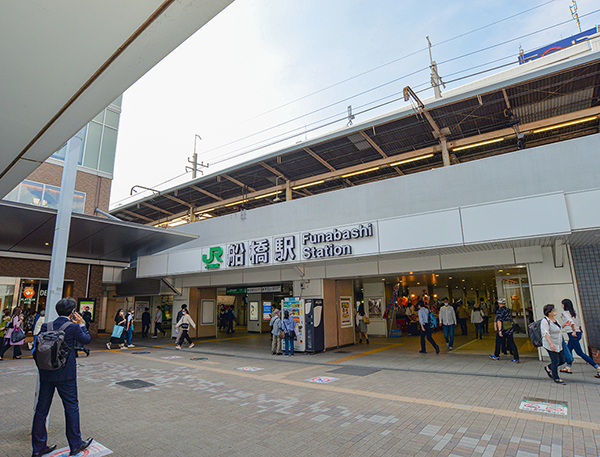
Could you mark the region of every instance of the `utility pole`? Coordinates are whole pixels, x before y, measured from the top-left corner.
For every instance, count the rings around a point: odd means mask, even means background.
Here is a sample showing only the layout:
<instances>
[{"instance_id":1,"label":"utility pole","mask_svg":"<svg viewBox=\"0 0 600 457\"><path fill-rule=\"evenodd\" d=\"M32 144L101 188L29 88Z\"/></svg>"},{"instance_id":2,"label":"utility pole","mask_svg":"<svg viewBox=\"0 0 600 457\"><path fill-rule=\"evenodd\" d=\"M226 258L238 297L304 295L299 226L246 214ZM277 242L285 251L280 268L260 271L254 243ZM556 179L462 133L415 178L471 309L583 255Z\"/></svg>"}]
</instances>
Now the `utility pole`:
<instances>
[{"instance_id":1,"label":"utility pole","mask_svg":"<svg viewBox=\"0 0 600 457\"><path fill-rule=\"evenodd\" d=\"M433 60L431 48L432 46L428 36L426 38L428 42L429 52L430 57L431 79L431 84L434 89L434 93L435 99L443 98L442 97L440 86L446 87L439 74L437 67L437 63Z\"/></svg>"},{"instance_id":2,"label":"utility pole","mask_svg":"<svg viewBox=\"0 0 600 457\"><path fill-rule=\"evenodd\" d=\"M56 303L62 298L68 244L69 238L71 217L77 171L79 152L82 145L84 131L83 129L67 142L61 186L52 249L46 311L45 322L53 322L58 316L55 307Z\"/></svg>"},{"instance_id":3,"label":"utility pole","mask_svg":"<svg viewBox=\"0 0 600 457\"><path fill-rule=\"evenodd\" d=\"M186 172L192 170L192 179L196 179L198 170L202 174L203 172L197 168L202 167L209 168L208 162L205 166L204 162L198 163L198 157L196 149L196 144L197 144L196 140L198 139L203 140L198 134L195 134L194 141L194 152L191 160L188 156L188 163L192 163L192 167L186 166L185 169Z\"/></svg>"}]
</instances>

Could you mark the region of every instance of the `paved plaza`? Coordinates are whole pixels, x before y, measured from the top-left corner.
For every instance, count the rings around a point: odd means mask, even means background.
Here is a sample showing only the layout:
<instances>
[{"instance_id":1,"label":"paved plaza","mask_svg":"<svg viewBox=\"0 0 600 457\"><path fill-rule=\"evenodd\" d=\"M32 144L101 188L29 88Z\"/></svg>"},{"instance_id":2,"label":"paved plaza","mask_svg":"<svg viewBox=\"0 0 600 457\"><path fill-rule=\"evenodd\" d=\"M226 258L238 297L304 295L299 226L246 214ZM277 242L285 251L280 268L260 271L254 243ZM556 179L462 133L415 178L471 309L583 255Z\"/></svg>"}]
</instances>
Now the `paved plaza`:
<instances>
[{"instance_id":1,"label":"paved plaza","mask_svg":"<svg viewBox=\"0 0 600 457\"><path fill-rule=\"evenodd\" d=\"M346 347L314 355L297 354L294 358L270 355L268 335L236 334L232 337L196 342L195 348L177 351L168 339L138 340L135 349L106 351L104 335L93 341L91 356L79 358L79 390L83 437L92 436L118 456L279 456L284 454L338 456L598 456L600 433L600 381L594 378L592 368L577 362L566 386L556 385L545 375L534 351L526 352L520 364L510 363L509 356L497 363L485 355L486 347L472 347L492 344L492 337L473 343L463 337L451 354L443 348L442 353L418 354L418 337L371 339L371 344ZM1 361L0 382L0 438L2 456L31 456L30 431L37 370L31 358ZM66 446L62 405L55 395L49 426L50 443ZM518 409L524 398L567 406L566 416ZM444 342L440 333L434 335L439 344ZM527 340L522 338L521 347L526 350Z\"/></svg>"}]
</instances>

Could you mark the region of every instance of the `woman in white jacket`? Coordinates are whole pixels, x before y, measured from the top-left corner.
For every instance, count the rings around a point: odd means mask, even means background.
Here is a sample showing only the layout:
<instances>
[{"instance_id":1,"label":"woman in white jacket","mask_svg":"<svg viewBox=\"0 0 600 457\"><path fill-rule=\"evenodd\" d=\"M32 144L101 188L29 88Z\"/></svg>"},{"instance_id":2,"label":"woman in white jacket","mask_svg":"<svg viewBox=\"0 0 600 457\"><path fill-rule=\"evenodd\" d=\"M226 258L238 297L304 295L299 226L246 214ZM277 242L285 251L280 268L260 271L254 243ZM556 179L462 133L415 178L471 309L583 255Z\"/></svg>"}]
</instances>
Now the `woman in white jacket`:
<instances>
[{"instance_id":1,"label":"woman in white jacket","mask_svg":"<svg viewBox=\"0 0 600 457\"><path fill-rule=\"evenodd\" d=\"M182 311L182 315L180 319L176 325L176 329L181 328L182 332L181 336L177 339L176 344L176 349L181 349L181 345L180 342L185 342L186 339L189 343L189 348L193 348L194 344L189 336L188 331L191 325L195 330L196 326L185 307Z\"/></svg>"}]
</instances>

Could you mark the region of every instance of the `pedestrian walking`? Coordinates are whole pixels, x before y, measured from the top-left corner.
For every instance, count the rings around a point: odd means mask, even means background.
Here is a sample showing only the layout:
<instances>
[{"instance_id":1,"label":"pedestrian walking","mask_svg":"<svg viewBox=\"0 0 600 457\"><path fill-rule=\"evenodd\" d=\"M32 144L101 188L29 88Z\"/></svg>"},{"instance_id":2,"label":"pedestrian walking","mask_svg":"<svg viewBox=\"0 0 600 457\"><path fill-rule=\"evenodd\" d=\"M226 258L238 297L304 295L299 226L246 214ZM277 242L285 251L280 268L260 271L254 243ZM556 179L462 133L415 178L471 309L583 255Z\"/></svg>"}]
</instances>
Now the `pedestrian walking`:
<instances>
[{"instance_id":1,"label":"pedestrian walking","mask_svg":"<svg viewBox=\"0 0 600 457\"><path fill-rule=\"evenodd\" d=\"M289 311L284 311L284 318L282 322L282 328L285 334L285 356L290 357L294 357L294 343L296 336L295 332L296 324L295 320L289 316Z\"/></svg>"},{"instance_id":2,"label":"pedestrian walking","mask_svg":"<svg viewBox=\"0 0 600 457\"><path fill-rule=\"evenodd\" d=\"M162 326L163 318L161 306L159 305L156 312L154 321L155 325L155 327L154 334L152 338L157 338L157 335L158 331L162 332L164 337L168 336L167 335L167 333L164 329L163 331Z\"/></svg>"},{"instance_id":3,"label":"pedestrian walking","mask_svg":"<svg viewBox=\"0 0 600 457\"><path fill-rule=\"evenodd\" d=\"M542 321L540 326L542 335L542 340L543 346L547 351L551 361L550 365L543 367L549 377L559 384L565 384L563 380L559 377L558 371L558 367L566 362L563 351L563 343L562 328L556 319L558 312L553 304L548 304L544 306L543 311L545 317Z\"/></svg>"},{"instance_id":4,"label":"pedestrian walking","mask_svg":"<svg viewBox=\"0 0 600 457\"><path fill-rule=\"evenodd\" d=\"M471 323L474 324L475 328L476 339L483 339L483 326L484 320L482 312L480 307L477 303L473 309L471 313Z\"/></svg>"},{"instance_id":5,"label":"pedestrian walking","mask_svg":"<svg viewBox=\"0 0 600 457\"><path fill-rule=\"evenodd\" d=\"M229 306L226 317L227 321L227 329L226 334L231 334L235 332L234 327L234 321L236 317L235 312L233 306Z\"/></svg>"},{"instance_id":6,"label":"pedestrian walking","mask_svg":"<svg viewBox=\"0 0 600 457\"><path fill-rule=\"evenodd\" d=\"M125 346L125 328L127 321L127 319L124 313L123 309L119 309L116 314L114 319L115 323L113 328L113 332L110 338L110 341L105 344L110 351L112 344L118 344L120 349L123 349Z\"/></svg>"},{"instance_id":7,"label":"pedestrian walking","mask_svg":"<svg viewBox=\"0 0 600 457\"><path fill-rule=\"evenodd\" d=\"M420 329L421 343L421 349L420 353L426 354L425 338L427 339L434 348L437 355L440 351L439 347L431 336L431 332L429 310L422 299L417 302Z\"/></svg>"},{"instance_id":8,"label":"pedestrian walking","mask_svg":"<svg viewBox=\"0 0 600 457\"><path fill-rule=\"evenodd\" d=\"M561 303L563 307L563 311L562 316L564 320L563 328L567 328L568 339L567 348L570 353L574 352L585 361L596 369L595 377L600 379L600 367L593 359L583 352L580 344L583 335L580 320L576 312L570 299L563 299ZM566 367L561 369L560 372L571 374L572 370L571 368L572 364L566 356Z\"/></svg>"},{"instance_id":9,"label":"pedestrian walking","mask_svg":"<svg viewBox=\"0 0 600 457\"><path fill-rule=\"evenodd\" d=\"M46 421L51 405L55 390L57 390L62 401L65 415L66 435L69 444L71 456L77 455L92 444L93 438L89 438L83 442L81 438L79 408L77 390L77 381L76 364L74 354L76 341L80 344L88 344L92 340L81 316L75 310L77 304L75 300L69 297L60 300L56 305L58 317L51 325L50 329L58 330L64 325L71 322L64 330L64 342L70 349L65 366L56 370L50 370L38 369L39 375L39 392L32 425L32 442L33 452L32 457L42 456L55 450L56 445L48 446L47 439ZM40 334L46 332L49 324L42 324ZM36 358L36 350L33 357Z\"/></svg>"},{"instance_id":10,"label":"pedestrian walking","mask_svg":"<svg viewBox=\"0 0 600 457\"><path fill-rule=\"evenodd\" d=\"M467 325L467 320L469 316L468 311L465 305L463 304L461 299L458 299L458 305L456 311L458 322L460 326L461 330L461 335L465 336L468 334Z\"/></svg>"},{"instance_id":11,"label":"pedestrian walking","mask_svg":"<svg viewBox=\"0 0 600 457\"><path fill-rule=\"evenodd\" d=\"M272 314L270 321L272 340L271 350L273 355L282 355L282 340L281 336L282 328L282 322L280 316L280 309L275 309Z\"/></svg>"},{"instance_id":12,"label":"pedestrian walking","mask_svg":"<svg viewBox=\"0 0 600 457\"><path fill-rule=\"evenodd\" d=\"M440 322L443 326L444 336L448 349L449 350L453 350L454 340L455 327L458 325L455 311L453 307L449 305L448 298L443 298L443 305L440 309L439 316Z\"/></svg>"},{"instance_id":13,"label":"pedestrian walking","mask_svg":"<svg viewBox=\"0 0 600 457\"><path fill-rule=\"evenodd\" d=\"M513 334L514 331L512 317L512 311L506 307L506 301L504 298L498 299L498 309L495 314L494 323L494 327L496 334L495 353L489 357L498 362L503 343L505 343L507 348L510 349L513 356L512 362L519 363L519 356L518 349L514 341Z\"/></svg>"},{"instance_id":14,"label":"pedestrian walking","mask_svg":"<svg viewBox=\"0 0 600 457\"><path fill-rule=\"evenodd\" d=\"M189 348L195 347L191 339L188 332L191 325L195 330L196 326L189 313L186 306L186 308L182 308L180 320L176 323L176 329L182 328L182 333L176 341L176 349L181 349L181 343L187 340L189 344Z\"/></svg>"},{"instance_id":15,"label":"pedestrian walking","mask_svg":"<svg viewBox=\"0 0 600 457\"><path fill-rule=\"evenodd\" d=\"M145 307L144 311L142 314L142 338L147 338L150 330L151 318L148 307Z\"/></svg>"},{"instance_id":16,"label":"pedestrian walking","mask_svg":"<svg viewBox=\"0 0 600 457\"><path fill-rule=\"evenodd\" d=\"M359 336L359 343L363 343L362 342L363 335L366 341L366 344L369 344L367 329L367 323L365 319L367 318L364 308L364 302L359 305L358 311L356 315L356 323L358 328Z\"/></svg>"},{"instance_id":17,"label":"pedestrian walking","mask_svg":"<svg viewBox=\"0 0 600 457\"><path fill-rule=\"evenodd\" d=\"M127 313L126 319L126 330L125 328L126 336L126 343L125 343L128 348L133 348L135 345L132 344L132 341L134 329L134 313L133 309L129 309Z\"/></svg>"},{"instance_id":18,"label":"pedestrian walking","mask_svg":"<svg viewBox=\"0 0 600 457\"><path fill-rule=\"evenodd\" d=\"M22 327L23 318L22 313L22 309L19 307L15 307L13 311L7 326L5 328L4 337L2 340L2 347L0 350L0 360L3 360L4 353L12 347L13 349L13 359L21 359L22 354L21 347L24 344L25 338L16 341L12 341L16 338L10 338L14 332L20 333L25 331Z\"/></svg>"},{"instance_id":19,"label":"pedestrian walking","mask_svg":"<svg viewBox=\"0 0 600 457\"><path fill-rule=\"evenodd\" d=\"M483 333L485 334L489 334L489 320L490 310L489 305L485 302L483 297L481 297L480 300L479 304L483 318Z\"/></svg>"}]
</instances>

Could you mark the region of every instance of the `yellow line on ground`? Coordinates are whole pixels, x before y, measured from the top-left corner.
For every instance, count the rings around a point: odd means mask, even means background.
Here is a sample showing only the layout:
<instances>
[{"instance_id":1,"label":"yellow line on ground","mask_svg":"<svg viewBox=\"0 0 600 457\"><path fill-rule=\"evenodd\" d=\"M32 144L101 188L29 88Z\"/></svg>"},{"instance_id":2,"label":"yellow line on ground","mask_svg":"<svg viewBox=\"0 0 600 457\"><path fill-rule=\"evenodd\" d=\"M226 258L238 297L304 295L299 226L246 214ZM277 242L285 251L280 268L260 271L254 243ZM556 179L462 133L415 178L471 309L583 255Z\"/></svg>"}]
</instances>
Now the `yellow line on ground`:
<instances>
[{"instance_id":1,"label":"yellow line on ground","mask_svg":"<svg viewBox=\"0 0 600 457\"><path fill-rule=\"evenodd\" d=\"M600 424L596 423L566 419L551 416L537 415L531 413L511 411L471 405L404 396L352 389L314 383L294 381L275 376L257 375L252 373L218 368L214 368L203 366L202 370L256 380L262 382L266 381L298 387L347 394L353 396L359 396L412 404L423 405L471 412L518 419L523 419L533 421L600 431ZM182 361L158 359L142 355L119 353L152 361L188 367L198 368L198 365ZM317 369L319 365L311 367ZM301 371L305 371L304 367Z\"/></svg>"},{"instance_id":2,"label":"yellow line on ground","mask_svg":"<svg viewBox=\"0 0 600 457\"><path fill-rule=\"evenodd\" d=\"M338 359L327 362L329 364L335 364L344 362L365 356L373 354L391 349L403 345L403 342L398 344L394 344L379 348L364 352L352 355Z\"/></svg>"}]
</instances>

